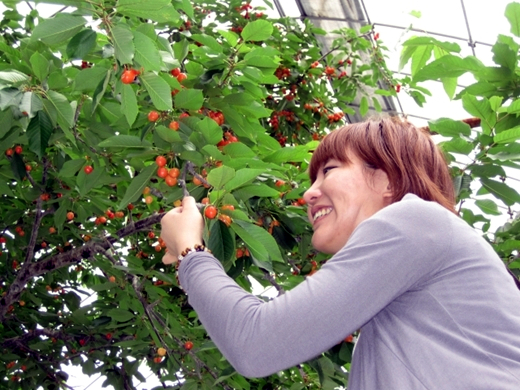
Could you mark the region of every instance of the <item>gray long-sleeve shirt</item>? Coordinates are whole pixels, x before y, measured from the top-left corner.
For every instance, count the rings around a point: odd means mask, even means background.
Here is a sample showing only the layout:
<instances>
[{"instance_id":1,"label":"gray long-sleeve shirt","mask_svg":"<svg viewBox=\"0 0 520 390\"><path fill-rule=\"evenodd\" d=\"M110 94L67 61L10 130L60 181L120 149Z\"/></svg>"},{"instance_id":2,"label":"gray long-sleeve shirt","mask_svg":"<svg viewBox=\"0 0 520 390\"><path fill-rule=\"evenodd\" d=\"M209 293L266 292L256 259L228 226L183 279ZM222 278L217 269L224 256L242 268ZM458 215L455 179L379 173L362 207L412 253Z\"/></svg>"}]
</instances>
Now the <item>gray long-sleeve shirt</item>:
<instances>
[{"instance_id":1,"label":"gray long-sleeve shirt","mask_svg":"<svg viewBox=\"0 0 520 390\"><path fill-rule=\"evenodd\" d=\"M210 254L201 252L188 255L181 264L179 277L192 305L213 341L238 372L248 377L263 377L311 359L335 345L361 327L360 337L355 347L349 380L349 390L478 389L520 389L520 293L500 259L486 241L462 220L439 205L408 194L401 201L388 206L360 224L353 233L345 246L314 275L290 291L268 302L264 302L246 292L225 274L220 263Z\"/></svg>"}]
</instances>

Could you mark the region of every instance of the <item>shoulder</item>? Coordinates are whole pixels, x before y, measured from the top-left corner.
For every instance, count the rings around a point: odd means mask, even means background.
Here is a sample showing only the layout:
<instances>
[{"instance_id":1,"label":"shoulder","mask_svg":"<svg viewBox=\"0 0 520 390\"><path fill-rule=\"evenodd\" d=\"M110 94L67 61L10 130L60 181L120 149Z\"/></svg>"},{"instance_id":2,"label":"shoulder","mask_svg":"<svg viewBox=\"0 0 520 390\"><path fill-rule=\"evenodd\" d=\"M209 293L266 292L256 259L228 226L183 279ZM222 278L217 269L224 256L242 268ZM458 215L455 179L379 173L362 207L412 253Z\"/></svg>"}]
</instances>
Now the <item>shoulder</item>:
<instances>
[{"instance_id":1,"label":"shoulder","mask_svg":"<svg viewBox=\"0 0 520 390\"><path fill-rule=\"evenodd\" d=\"M386 221L393 224L398 223L429 225L432 226L441 224L445 226L459 219L457 216L436 202L431 201L427 201L413 194L406 194L401 200L390 205L381 210L371 218L382 221Z\"/></svg>"},{"instance_id":2,"label":"shoulder","mask_svg":"<svg viewBox=\"0 0 520 390\"><path fill-rule=\"evenodd\" d=\"M401 245L409 245L421 251L425 248L435 248L444 251L456 226L460 226L458 217L436 202L426 201L413 194L407 194L401 200L390 205L381 210L360 224L354 233L358 233L364 236L368 235L388 239L392 237L400 237Z\"/></svg>"}]
</instances>

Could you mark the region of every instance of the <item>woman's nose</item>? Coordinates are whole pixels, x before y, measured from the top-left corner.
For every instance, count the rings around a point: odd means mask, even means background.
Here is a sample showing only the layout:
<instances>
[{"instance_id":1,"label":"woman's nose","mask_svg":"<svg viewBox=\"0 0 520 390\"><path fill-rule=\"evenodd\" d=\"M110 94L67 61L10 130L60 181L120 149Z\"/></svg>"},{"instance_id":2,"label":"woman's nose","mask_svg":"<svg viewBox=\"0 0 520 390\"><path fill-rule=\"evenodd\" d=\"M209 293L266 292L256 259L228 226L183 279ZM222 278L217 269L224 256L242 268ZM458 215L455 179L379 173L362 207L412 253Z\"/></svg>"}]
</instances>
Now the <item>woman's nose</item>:
<instances>
[{"instance_id":1,"label":"woman's nose","mask_svg":"<svg viewBox=\"0 0 520 390\"><path fill-rule=\"evenodd\" d=\"M321 191L319 190L319 186L317 181L315 181L311 187L305 192L303 197L306 203L308 204L312 204L317 201L317 200L321 194Z\"/></svg>"}]
</instances>

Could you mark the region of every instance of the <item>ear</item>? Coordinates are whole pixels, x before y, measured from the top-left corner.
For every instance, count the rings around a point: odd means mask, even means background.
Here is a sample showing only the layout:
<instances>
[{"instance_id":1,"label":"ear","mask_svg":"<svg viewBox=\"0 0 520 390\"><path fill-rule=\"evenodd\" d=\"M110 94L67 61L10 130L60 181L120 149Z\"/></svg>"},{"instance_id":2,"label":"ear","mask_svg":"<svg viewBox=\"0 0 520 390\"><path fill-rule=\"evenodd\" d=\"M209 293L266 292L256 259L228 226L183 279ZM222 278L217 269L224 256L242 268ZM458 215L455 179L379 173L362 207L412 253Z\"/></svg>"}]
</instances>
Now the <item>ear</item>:
<instances>
[{"instance_id":1,"label":"ear","mask_svg":"<svg viewBox=\"0 0 520 390\"><path fill-rule=\"evenodd\" d=\"M379 175L381 194L385 203L389 204L392 202L393 198L393 189L388 177L388 176L384 171L380 170L379 171Z\"/></svg>"}]
</instances>

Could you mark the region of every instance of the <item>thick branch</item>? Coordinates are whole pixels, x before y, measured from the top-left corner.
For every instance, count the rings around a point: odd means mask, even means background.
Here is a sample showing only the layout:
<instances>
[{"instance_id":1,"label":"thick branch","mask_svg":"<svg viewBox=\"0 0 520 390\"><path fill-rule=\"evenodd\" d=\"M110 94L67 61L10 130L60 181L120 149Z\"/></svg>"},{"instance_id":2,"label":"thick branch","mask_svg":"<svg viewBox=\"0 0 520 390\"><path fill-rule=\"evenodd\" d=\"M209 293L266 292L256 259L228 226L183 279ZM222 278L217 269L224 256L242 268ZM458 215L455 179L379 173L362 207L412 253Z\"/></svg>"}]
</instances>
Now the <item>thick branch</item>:
<instances>
[{"instance_id":1,"label":"thick branch","mask_svg":"<svg viewBox=\"0 0 520 390\"><path fill-rule=\"evenodd\" d=\"M31 263L24 267L19 271L15 280L11 285L6 295L0 299L0 322L3 322L9 306L18 301L22 292L29 280L35 277L60 268L79 263L82 258L87 258L97 253L102 253L110 248L117 241L125 237L148 228L159 223L164 213L160 213L151 216L131 224L119 230L115 236L109 236L103 241L99 241L93 240L86 244L75 248L70 251L56 255L35 263Z\"/></svg>"}]
</instances>

